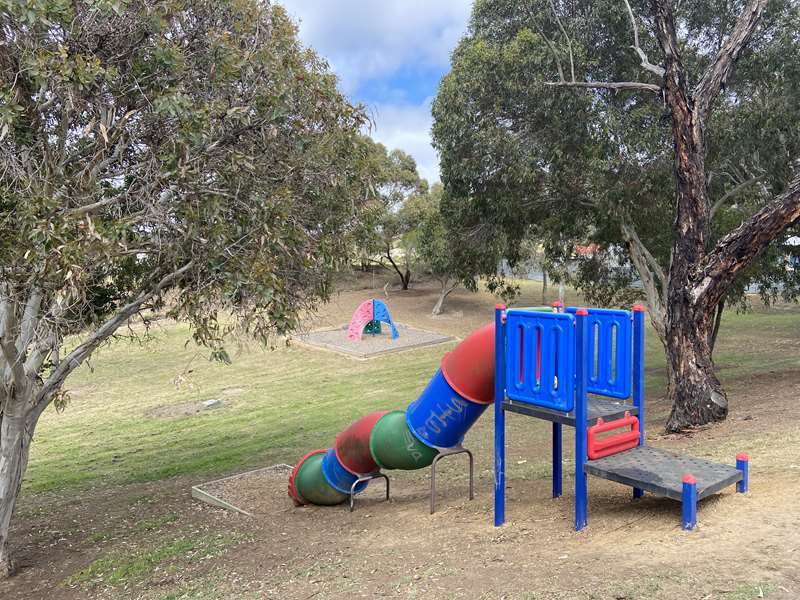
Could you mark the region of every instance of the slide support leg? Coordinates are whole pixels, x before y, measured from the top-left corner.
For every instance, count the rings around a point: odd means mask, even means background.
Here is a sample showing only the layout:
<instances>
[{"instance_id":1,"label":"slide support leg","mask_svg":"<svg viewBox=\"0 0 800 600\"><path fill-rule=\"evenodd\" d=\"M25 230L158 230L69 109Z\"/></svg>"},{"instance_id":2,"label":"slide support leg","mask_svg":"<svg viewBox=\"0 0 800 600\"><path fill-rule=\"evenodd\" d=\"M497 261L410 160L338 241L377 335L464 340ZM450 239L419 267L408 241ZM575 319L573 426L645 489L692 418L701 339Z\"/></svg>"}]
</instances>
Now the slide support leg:
<instances>
[{"instance_id":1,"label":"slide support leg","mask_svg":"<svg viewBox=\"0 0 800 600\"><path fill-rule=\"evenodd\" d=\"M697 497L696 484L696 479L691 475L686 474L683 479L682 506L682 528L687 531L693 530L696 525Z\"/></svg>"},{"instance_id":2,"label":"slide support leg","mask_svg":"<svg viewBox=\"0 0 800 600\"><path fill-rule=\"evenodd\" d=\"M505 398L505 338L504 334L505 306L499 303L495 308L495 366L494 401L495 419L494 444L495 463L494 468L495 481L494 500L494 526L502 526L505 520L505 412L502 405Z\"/></svg>"},{"instance_id":3,"label":"slide support leg","mask_svg":"<svg viewBox=\"0 0 800 600\"><path fill-rule=\"evenodd\" d=\"M552 457L553 463L552 467L553 471L552 476L552 494L553 498L558 498L562 496L562 424L554 422L552 426Z\"/></svg>"},{"instance_id":4,"label":"slide support leg","mask_svg":"<svg viewBox=\"0 0 800 600\"><path fill-rule=\"evenodd\" d=\"M743 478L737 484L737 493L747 493L749 485L749 456L744 453L739 453L736 458L736 468L742 472Z\"/></svg>"}]
</instances>

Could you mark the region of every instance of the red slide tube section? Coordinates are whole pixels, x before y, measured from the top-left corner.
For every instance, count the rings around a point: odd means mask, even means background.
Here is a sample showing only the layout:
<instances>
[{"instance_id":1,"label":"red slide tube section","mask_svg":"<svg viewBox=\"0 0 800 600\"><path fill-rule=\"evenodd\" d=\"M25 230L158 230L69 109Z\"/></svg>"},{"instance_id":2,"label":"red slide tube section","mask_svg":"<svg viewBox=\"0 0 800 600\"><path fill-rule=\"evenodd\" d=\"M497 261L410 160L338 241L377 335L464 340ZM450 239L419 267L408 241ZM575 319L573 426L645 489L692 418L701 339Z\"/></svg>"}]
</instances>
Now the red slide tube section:
<instances>
[{"instance_id":1,"label":"red slide tube section","mask_svg":"<svg viewBox=\"0 0 800 600\"><path fill-rule=\"evenodd\" d=\"M456 392L469 401L480 404L492 404L494 400L494 323L490 323L476 331L466 338L451 352L445 355L441 363L441 368L446 381Z\"/></svg>"}]
</instances>

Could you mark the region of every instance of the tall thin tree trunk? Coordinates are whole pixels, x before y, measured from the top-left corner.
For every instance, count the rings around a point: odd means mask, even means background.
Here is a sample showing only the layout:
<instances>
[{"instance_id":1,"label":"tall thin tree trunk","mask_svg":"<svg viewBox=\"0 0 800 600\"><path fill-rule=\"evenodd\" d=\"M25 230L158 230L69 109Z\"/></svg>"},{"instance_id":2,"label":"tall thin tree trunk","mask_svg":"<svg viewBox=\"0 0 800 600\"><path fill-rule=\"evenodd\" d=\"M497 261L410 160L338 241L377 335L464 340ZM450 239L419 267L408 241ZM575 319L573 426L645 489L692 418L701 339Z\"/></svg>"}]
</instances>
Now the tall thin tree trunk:
<instances>
[{"instance_id":1,"label":"tall thin tree trunk","mask_svg":"<svg viewBox=\"0 0 800 600\"><path fill-rule=\"evenodd\" d=\"M24 409L30 403L10 399L5 404L5 410L0 419L0 580L14 574L15 568L9 543L10 526L28 459L33 427L27 427Z\"/></svg>"},{"instance_id":2,"label":"tall thin tree trunk","mask_svg":"<svg viewBox=\"0 0 800 600\"><path fill-rule=\"evenodd\" d=\"M453 292L456 286L448 285L449 280L445 280L442 284L441 290L439 296L435 305L432 310L432 315L437 316L442 313L444 304L446 299L452 291Z\"/></svg>"},{"instance_id":3,"label":"tall thin tree trunk","mask_svg":"<svg viewBox=\"0 0 800 600\"><path fill-rule=\"evenodd\" d=\"M547 272L543 270L542 298L542 305L547 305L548 301L547 299L548 295L548 279Z\"/></svg>"},{"instance_id":4,"label":"tall thin tree trunk","mask_svg":"<svg viewBox=\"0 0 800 600\"><path fill-rule=\"evenodd\" d=\"M717 306L715 319L710 339L710 347L712 355L712 359L721 323L722 315L724 311L725 305L725 301L721 300Z\"/></svg>"}]
</instances>

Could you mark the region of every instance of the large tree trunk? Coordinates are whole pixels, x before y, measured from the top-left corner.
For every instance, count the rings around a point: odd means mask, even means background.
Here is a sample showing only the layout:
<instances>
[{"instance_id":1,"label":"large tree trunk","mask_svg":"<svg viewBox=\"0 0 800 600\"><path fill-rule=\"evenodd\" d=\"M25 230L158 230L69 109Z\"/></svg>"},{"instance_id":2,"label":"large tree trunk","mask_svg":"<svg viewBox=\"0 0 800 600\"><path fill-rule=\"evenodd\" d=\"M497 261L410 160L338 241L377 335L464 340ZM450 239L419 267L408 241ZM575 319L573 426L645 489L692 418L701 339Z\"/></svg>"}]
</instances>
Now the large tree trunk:
<instances>
[{"instance_id":1,"label":"large tree trunk","mask_svg":"<svg viewBox=\"0 0 800 600\"><path fill-rule=\"evenodd\" d=\"M668 394L672 409L665 428L669 431L676 432L691 427L725 419L728 411L728 403L722 386L715 374L710 343L710 333L713 326L714 308L694 314L690 307L686 306L680 313L682 318L669 324L666 342L668 366L670 374Z\"/></svg>"},{"instance_id":2,"label":"large tree trunk","mask_svg":"<svg viewBox=\"0 0 800 600\"><path fill-rule=\"evenodd\" d=\"M11 521L27 464L32 436L33 426L27 423L23 407L30 406L29 402L6 398L5 411L0 417L0 580L14 574L15 568L9 544L9 537Z\"/></svg>"}]
</instances>

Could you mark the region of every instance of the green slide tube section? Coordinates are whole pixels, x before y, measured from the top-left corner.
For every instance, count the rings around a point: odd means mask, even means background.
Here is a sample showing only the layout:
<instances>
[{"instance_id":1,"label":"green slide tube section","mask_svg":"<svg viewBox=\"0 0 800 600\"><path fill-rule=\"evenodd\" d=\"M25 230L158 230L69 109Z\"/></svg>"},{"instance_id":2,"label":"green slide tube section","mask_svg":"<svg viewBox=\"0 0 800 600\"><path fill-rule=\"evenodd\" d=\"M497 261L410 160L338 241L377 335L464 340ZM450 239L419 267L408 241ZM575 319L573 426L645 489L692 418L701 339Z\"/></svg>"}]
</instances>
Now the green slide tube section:
<instances>
[{"instance_id":1,"label":"green slide tube section","mask_svg":"<svg viewBox=\"0 0 800 600\"><path fill-rule=\"evenodd\" d=\"M383 469L415 470L429 466L439 451L420 442L411 432L406 422L405 411L396 410L388 413L376 422L370 437L370 451L375 462Z\"/></svg>"},{"instance_id":2,"label":"green slide tube section","mask_svg":"<svg viewBox=\"0 0 800 600\"><path fill-rule=\"evenodd\" d=\"M334 488L327 482L323 474L322 467L323 454L314 454L304 461L296 475L294 483L300 496L307 502L318 505L330 506L340 504L346 500L347 496Z\"/></svg>"}]
</instances>

